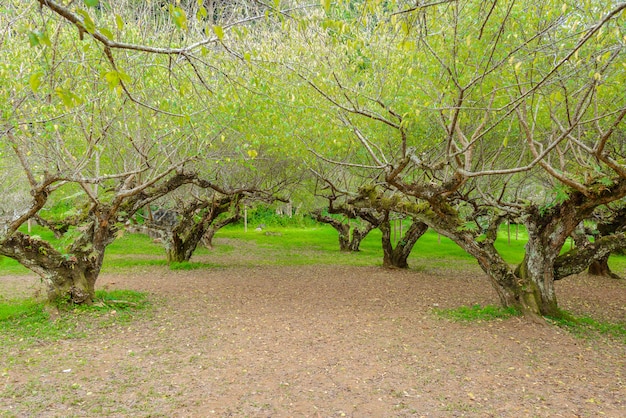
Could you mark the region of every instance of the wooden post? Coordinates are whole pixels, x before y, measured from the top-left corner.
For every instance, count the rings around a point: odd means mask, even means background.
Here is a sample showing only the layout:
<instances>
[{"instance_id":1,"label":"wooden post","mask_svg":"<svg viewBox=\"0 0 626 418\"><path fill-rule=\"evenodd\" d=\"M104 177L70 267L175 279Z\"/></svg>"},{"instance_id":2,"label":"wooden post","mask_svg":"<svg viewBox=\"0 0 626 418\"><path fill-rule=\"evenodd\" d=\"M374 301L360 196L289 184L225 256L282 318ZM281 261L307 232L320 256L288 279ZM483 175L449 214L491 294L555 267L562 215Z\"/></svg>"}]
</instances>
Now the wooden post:
<instances>
[{"instance_id":1,"label":"wooden post","mask_svg":"<svg viewBox=\"0 0 626 418\"><path fill-rule=\"evenodd\" d=\"M244 232L247 232L248 227L247 216L247 206L244 206Z\"/></svg>"},{"instance_id":2,"label":"wooden post","mask_svg":"<svg viewBox=\"0 0 626 418\"><path fill-rule=\"evenodd\" d=\"M508 245L512 244L511 243L511 239L510 224L510 220L507 219L507 229L508 241Z\"/></svg>"}]
</instances>

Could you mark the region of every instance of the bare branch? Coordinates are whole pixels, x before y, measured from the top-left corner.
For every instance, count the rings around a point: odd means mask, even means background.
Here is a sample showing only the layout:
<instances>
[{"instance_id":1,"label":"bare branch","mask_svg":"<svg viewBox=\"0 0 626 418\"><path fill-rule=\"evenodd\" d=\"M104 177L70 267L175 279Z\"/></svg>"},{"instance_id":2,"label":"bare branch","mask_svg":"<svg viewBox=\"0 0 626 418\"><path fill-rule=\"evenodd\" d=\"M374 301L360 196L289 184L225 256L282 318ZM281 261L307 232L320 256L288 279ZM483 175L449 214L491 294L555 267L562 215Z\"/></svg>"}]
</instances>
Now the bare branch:
<instances>
[{"instance_id":1,"label":"bare branch","mask_svg":"<svg viewBox=\"0 0 626 418\"><path fill-rule=\"evenodd\" d=\"M308 151L310 152L320 159L326 162L336 165L368 169L381 170L389 166L385 165L374 166L362 164L350 163L332 160L325 157L318 153L314 150L309 148Z\"/></svg>"},{"instance_id":2,"label":"bare branch","mask_svg":"<svg viewBox=\"0 0 626 418\"><path fill-rule=\"evenodd\" d=\"M455 2L458 0L439 0L441 1L436 1L434 2L421 5L419 5L419 1L417 6L401 11L393 13L392 16L395 15L405 14L410 13L414 11L418 11L423 9L426 8L449 3Z\"/></svg>"}]
</instances>

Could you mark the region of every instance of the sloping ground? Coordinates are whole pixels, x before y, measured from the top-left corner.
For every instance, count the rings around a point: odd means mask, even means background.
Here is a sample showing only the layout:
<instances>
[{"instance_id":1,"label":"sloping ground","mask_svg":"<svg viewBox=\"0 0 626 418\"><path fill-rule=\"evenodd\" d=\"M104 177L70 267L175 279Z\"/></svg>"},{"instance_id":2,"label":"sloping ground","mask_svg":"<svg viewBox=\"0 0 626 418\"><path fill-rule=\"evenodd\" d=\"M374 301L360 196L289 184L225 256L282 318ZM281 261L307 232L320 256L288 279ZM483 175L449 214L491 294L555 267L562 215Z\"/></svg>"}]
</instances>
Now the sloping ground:
<instances>
[{"instance_id":1,"label":"sloping ground","mask_svg":"<svg viewBox=\"0 0 626 418\"><path fill-rule=\"evenodd\" d=\"M124 326L111 326L98 335L22 348L14 343L0 349L0 411L2 416L83 417L208 417L213 416L260 417L414 417L572 417L626 417L626 345L608 338L579 339L557 327L530 324L518 319L461 325L434 316L433 307L447 308L476 304L498 304L495 295L479 271L386 271L379 268L316 266L270 267L232 268L175 272L162 268L122 275L104 275L99 286L143 290L153 295L155 310ZM599 319L624 320L626 315L626 282L580 275L556 284L562 306L575 313L596 315ZM29 289L22 278L0 278L0 289Z\"/></svg>"}]
</instances>

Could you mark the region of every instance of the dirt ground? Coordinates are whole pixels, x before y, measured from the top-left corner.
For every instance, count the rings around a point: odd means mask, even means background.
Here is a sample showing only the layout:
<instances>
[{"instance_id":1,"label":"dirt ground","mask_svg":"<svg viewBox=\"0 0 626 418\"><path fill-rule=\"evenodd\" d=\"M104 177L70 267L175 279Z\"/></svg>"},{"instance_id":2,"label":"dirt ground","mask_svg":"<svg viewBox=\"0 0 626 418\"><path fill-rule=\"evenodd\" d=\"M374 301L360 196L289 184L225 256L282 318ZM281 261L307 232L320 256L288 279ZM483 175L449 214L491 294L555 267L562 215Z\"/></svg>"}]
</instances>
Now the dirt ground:
<instances>
[{"instance_id":1,"label":"dirt ground","mask_svg":"<svg viewBox=\"0 0 626 418\"><path fill-rule=\"evenodd\" d=\"M149 292L154 303L152 311L123 326L113 326L98 335L20 348L0 348L0 416L81 417L423 417L626 417L626 345L608 337L581 339L557 327L527 323L519 318L468 324L450 322L433 314L433 307L448 308L476 304L497 304L496 296L481 273L473 267L460 272L440 269L389 271L376 267L284 267L226 268L176 272L157 267L125 274L104 274L99 281L99 287L133 289ZM626 282L579 275L556 284L561 306L574 313L618 321L626 318ZM33 291L38 281L21 277L0 277L0 291L7 295Z\"/></svg>"}]
</instances>

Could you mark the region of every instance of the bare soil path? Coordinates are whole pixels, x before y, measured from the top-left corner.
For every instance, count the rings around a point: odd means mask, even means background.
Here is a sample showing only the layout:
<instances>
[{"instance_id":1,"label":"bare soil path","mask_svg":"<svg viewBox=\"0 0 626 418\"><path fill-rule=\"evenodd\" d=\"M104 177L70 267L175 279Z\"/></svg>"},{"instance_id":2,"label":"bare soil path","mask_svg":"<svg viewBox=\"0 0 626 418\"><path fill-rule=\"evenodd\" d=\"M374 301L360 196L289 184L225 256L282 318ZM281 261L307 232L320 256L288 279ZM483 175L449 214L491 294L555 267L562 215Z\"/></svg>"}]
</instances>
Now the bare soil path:
<instances>
[{"instance_id":1,"label":"bare soil path","mask_svg":"<svg viewBox=\"0 0 626 418\"><path fill-rule=\"evenodd\" d=\"M125 326L116 325L83 339L48 342L25 348L0 348L0 416L83 417L342 417L626 417L626 345L609 338L580 339L555 326L532 325L517 318L483 323L459 324L434 316L432 307L447 308L476 304L497 304L497 298L479 271L387 271L374 267L297 266L177 271L159 268L125 274L106 274L99 280L99 286L148 291L155 302L153 310ZM626 318L626 282L579 275L556 284L562 307L576 313L616 321ZM36 281L13 277L0 278L0 293L32 292Z\"/></svg>"}]
</instances>

